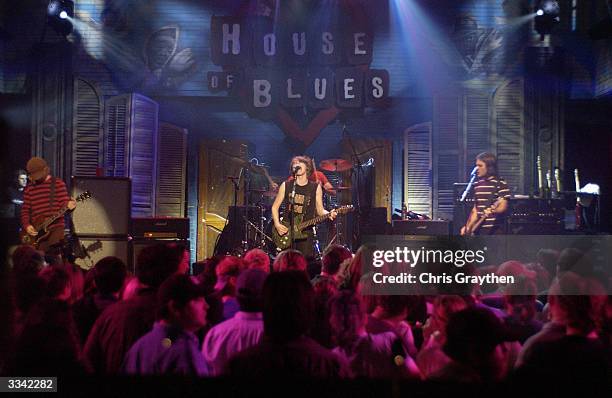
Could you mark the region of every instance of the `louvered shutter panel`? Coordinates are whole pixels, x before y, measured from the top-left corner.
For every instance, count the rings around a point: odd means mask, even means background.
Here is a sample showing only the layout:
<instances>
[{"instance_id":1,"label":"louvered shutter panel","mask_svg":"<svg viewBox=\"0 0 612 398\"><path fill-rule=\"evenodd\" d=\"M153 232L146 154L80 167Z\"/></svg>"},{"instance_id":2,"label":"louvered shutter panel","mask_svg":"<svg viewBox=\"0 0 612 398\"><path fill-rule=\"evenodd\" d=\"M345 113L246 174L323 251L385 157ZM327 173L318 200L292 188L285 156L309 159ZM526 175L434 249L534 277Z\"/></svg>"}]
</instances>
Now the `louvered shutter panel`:
<instances>
[{"instance_id":1,"label":"louvered shutter panel","mask_svg":"<svg viewBox=\"0 0 612 398\"><path fill-rule=\"evenodd\" d=\"M157 166L158 105L150 99L139 94L126 94L107 99L106 108L105 166L107 176L130 177L132 181L132 217L151 217L155 215Z\"/></svg>"},{"instance_id":2,"label":"louvered shutter panel","mask_svg":"<svg viewBox=\"0 0 612 398\"><path fill-rule=\"evenodd\" d=\"M156 216L179 217L184 217L185 211L186 160L187 158L187 130L169 123L161 122L159 126L158 149L158 161L159 165L157 178L156 211Z\"/></svg>"},{"instance_id":3,"label":"louvered shutter panel","mask_svg":"<svg viewBox=\"0 0 612 398\"><path fill-rule=\"evenodd\" d=\"M132 122L129 163L129 176L132 180L132 213L134 217L150 217L155 216L157 168L157 147L158 125L158 105L150 99L138 94L132 94L132 109L131 116Z\"/></svg>"},{"instance_id":4,"label":"louvered shutter panel","mask_svg":"<svg viewBox=\"0 0 612 398\"><path fill-rule=\"evenodd\" d=\"M106 101L105 108L105 128L104 151L104 161L105 173L108 176L123 177L128 177L128 156L129 150L128 146L129 138L130 119L129 115L130 109L130 95L123 95L110 98Z\"/></svg>"},{"instance_id":5,"label":"louvered shutter panel","mask_svg":"<svg viewBox=\"0 0 612 398\"><path fill-rule=\"evenodd\" d=\"M505 179L509 186L512 193L523 193L524 187L524 121L523 117L524 103L524 96L523 81L520 79L516 79L500 87L494 95L494 104L496 137L496 146L499 174Z\"/></svg>"},{"instance_id":6,"label":"louvered shutter panel","mask_svg":"<svg viewBox=\"0 0 612 398\"><path fill-rule=\"evenodd\" d=\"M489 96L466 95L464 98L465 102L466 120L465 124L466 128L465 134L466 138L466 148L465 173L463 181L467 180L474 165L476 155L486 151L490 151L490 119Z\"/></svg>"},{"instance_id":7,"label":"louvered shutter panel","mask_svg":"<svg viewBox=\"0 0 612 398\"><path fill-rule=\"evenodd\" d=\"M404 134L404 199L409 210L432 217L432 187L431 183L432 161L432 127L431 123L424 123L408 128Z\"/></svg>"},{"instance_id":8,"label":"louvered shutter panel","mask_svg":"<svg viewBox=\"0 0 612 398\"><path fill-rule=\"evenodd\" d=\"M451 219L453 214L454 200L453 184L459 180L459 151L461 139L459 128L460 124L460 99L457 95L450 97L435 97L434 104L434 124L433 147L437 149L434 153L433 163L434 167L433 195L434 199L434 218L442 218Z\"/></svg>"},{"instance_id":9,"label":"louvered shutter panel","mask_svg":"<svg viewBox=\"0 0 612 398\"><path fill-rule=\"evenodd\" d=\"M95 176L98 168L102 165L103 147L103 132L102 128L103 108L103 104L101 96L96 87L91 83L81 78L74 78L74 93L72 141L72 175L79 176Z\"/></svg>"}]
</instances>

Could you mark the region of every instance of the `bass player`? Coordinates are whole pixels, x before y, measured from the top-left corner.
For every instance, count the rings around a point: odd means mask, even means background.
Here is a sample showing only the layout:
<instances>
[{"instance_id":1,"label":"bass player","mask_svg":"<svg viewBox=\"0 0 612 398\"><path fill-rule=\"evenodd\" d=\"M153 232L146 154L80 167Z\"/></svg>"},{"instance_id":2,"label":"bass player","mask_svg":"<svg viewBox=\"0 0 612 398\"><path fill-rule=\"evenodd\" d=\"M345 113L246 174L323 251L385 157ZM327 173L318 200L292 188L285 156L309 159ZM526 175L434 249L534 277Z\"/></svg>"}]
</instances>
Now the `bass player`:
<instances>
[{"instance_id":1,"label":"bass player","mask_svg":"<svg viewBox=\"0 0 612 398\"><path fill-rule=\"evenodd\" d=\"M498 176L497 163L496 158L493 154L486 152L476 155L476 167L478 180L474 186L474 204L465 226L461 228L460 235L492 235L504 233L504 221L509 208L508 203L510 196L510 191L506 182Z\"/></svg>"}]
</instances>

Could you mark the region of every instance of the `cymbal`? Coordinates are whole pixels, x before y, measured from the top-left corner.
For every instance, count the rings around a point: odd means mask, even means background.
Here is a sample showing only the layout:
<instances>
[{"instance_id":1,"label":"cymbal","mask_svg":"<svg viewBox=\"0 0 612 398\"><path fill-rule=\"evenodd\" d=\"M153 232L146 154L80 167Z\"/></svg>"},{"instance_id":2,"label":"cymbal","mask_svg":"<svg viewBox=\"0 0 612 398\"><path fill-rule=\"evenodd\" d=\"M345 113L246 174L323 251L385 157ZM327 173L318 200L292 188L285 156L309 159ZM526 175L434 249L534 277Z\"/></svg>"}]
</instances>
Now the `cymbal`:
<instances>
[{"instance_id":1,"label":"cymbal","mask_svg":"<svg viewBox=\"0 0 612 398\"><path fill-rule=\"evenodd\" d=\"M338 171L340 172L345 171L351 169L352 165L350 162L344 159L328 159L320 162L319 167L326 171L334 172Z\"/></svg>"}]
</instances>

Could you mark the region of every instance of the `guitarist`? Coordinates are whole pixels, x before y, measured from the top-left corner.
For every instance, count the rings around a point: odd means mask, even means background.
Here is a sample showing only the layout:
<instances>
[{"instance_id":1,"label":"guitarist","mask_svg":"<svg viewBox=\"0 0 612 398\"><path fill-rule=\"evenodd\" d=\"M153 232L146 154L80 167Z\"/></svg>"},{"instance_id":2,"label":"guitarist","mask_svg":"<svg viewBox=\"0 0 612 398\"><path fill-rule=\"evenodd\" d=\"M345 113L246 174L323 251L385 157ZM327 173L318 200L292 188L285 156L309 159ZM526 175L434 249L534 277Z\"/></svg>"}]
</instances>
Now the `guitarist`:
<instances>
[{"instance_id":1,"label":"guitarist","mask_svg":"<svg viewBox=\"0 0 612 398\"><path fill-rule=\"evenodd\" d=\"M280 185L278 193L272 206L272 216L275 227L280 236L290 233L287 227L280 222L279 210L282 203L286 203L285 209L284 220L289 220L293 217L294 225L304 221L307 221L317 216L328 215L331 220L335 219L337 214L335 210L329 212L325 210L323 206L321 185L315 182L310 181L309 177L313 172L312 164L309 158L304 156L295 156L290 163L290 172L295 178L284 182ZM301 251L304 256L308 258L313 256L314 243L312 230L306 231L306 239L294 240L293 248ZM291 206L291 194L295 185L294 207Z\"/></svg>"},{"instance_id":2,"label":"guitarist","mask_svg":"<svg viewBox=\"0 0 612 398\"><path fill-rule=\"evenodd\" d=\"M45 160L39 157L32 157L27 163L26 169L31 183L25 188L24 195L24 200L21 213L21 224L26 233L32 236L36 236L38 232L33 224L37 224L43 221L47 217L54 215L57 212L66 204L69 210L76 208L76 201L69 197L65 183L60 178L51 176L49 168ZM49 226L50 233L47 239L41 242L39 249L45 252L45 254L56 256L60 254L64 236L64 218L61 217Z\"/></svg>"},{"instance_id":3,"label":"guitarist","mask_svg":"<svg viewBox=\"0 0 612 398\"><path fill-rule=\"evenodd\" d=\"M508 211L508 200L510 197L510 191L506 182L498 176L496 157L492 153L484 152L476 156L476 166L478 179L474 187L474 206L467 221L465 226L461 228L460 234L465 235L474 232L479 235L491 235L504 233L504 223L505 215ZM472 231L480 217L485 217L481 225L476 227L476 231Z\"/></svg>"}]
</instances>

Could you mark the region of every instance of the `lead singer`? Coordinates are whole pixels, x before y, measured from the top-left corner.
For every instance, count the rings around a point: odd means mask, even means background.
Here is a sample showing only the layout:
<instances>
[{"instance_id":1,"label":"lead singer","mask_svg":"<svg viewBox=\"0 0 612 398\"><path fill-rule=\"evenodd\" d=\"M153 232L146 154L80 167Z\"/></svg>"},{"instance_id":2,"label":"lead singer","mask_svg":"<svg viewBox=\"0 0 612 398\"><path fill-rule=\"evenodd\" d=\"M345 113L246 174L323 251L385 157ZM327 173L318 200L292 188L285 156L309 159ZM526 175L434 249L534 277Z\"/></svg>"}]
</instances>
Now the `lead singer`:
<instances>
[{"instance_id":1,"label":"lead singer","mask_svg":"<svg viewBox=\"0 0 612 398\"><path fill-rule=\"evenodd\" d=\"M302 156L295 156L290 163L290 173L296 178L291 181L287 180L280 185L278 193L272 206L272 214L274 225L280 236L290 233L288 227L282 223L279 215L279 211L281 204L286 203L283 220L290 220L293 218L294 225L307 221L318 216L328 215L332 221L337 215L335 210L329 212L324 209L322 199L322 189L320 185L314 182L309 181L308 176L313 173L312 163L308 157ZM313 257L313 244L314 246L312 227L306 231L307 238L304 239L294 240L292 247L300 251L306 258Z\"/></svg>"}]
</instances>

